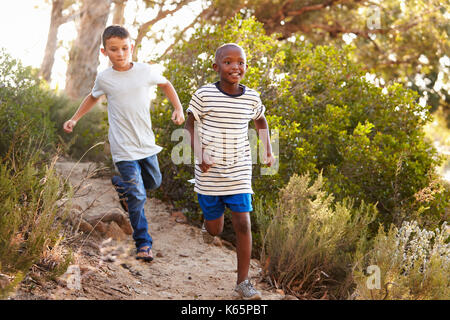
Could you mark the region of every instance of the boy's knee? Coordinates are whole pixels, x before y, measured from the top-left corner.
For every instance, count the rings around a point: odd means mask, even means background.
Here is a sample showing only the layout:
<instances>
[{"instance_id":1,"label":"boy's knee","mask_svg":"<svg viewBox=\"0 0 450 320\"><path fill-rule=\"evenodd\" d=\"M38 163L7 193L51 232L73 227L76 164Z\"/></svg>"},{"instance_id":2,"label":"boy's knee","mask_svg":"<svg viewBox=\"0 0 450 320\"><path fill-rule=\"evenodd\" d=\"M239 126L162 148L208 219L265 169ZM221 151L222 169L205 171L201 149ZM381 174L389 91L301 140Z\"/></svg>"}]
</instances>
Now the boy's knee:
<instances>
[{"instance_id":1,"label":"boy's knee","mask_svg":"<svg viewBox=\"0 0 450 320\"><path fill-rule=\"evenodd\" d=\"M234 224L235 232L245 234L247 234L251 232L251 226L248 214L238 213L233 213Z\"/></svg>"},{"instance_id":2,"label":"boy's knee","mask_svg":"<svg viewBox=\"0 0 450 320\"><path fill-rule=\"evenodd\" d=\"M147 190L154 190L160 187L162 183L162 175L155 175L150 179L144 180L145 188Z\"/></svg>"},{"instance_id":3,"label":"boy's knee","mask_svg":"<svg viewBox=\"0 0 450 320\"><path fill-rule=\"evenodd\" d=\"M159 176L155 178L155 185L154 189L156 189L160 187L162 183L162 175L159 175Z\"/></svg>"},{"instance_id":4,"label":"boy's knee","mask_svg":"<svg viewBox=\"0 0 450 320\"><path fill-rule=\"evenodd\" d=\"M215 236L219 235L223 230L223 221L216 221L213 223L208 223L207 221L205 226L207 230L210 235Z\"/></svg>"},{"instance_id":5,"label":"boy's knee","mask_svg":"<svg viewBox=\"0 0 450 320\"><path fill-rule=\"evenodd\" d=\"M134 185L132 185L127 188L126 192L127 200L128 207L130 212L133 211L138 210L145 204L147 195L144 186Z\"/></svg>"}]
</instances>

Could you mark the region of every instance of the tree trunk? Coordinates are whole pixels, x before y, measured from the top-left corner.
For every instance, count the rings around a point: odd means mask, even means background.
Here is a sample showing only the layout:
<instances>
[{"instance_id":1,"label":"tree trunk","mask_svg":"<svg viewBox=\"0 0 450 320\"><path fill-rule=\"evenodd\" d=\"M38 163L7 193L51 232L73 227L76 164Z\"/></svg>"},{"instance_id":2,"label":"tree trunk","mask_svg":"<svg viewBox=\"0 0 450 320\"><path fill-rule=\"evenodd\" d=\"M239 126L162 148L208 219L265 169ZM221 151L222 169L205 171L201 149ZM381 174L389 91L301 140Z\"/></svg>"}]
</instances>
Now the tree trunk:
<instances>
[{"instance_id":1,"label":"tree trunk","mask_svg":"<svg viewBox=\"0 0 450 320\"><path fill-rule=\"evenodd\" d=\"M113 0L113 1L115 5L114 9L113 22L114 25L123 25L124 23L124 13L125 7L127 0Z\"/></svg>"},{"instance_id":2,"label":"tree trunk","mask_svg":"<svg viewBox=\"0 0 450 320\"><path fill-rule=\"evenodd\" d=\"M97 74L97 70L99 63L99 50L101 43L101 35L106 25L111 5L111 0L83 0L81 18L78 30L78 34L69 54L69 62L66 77L66 86L65 90L67 95L74 99L79 99L84 97L89 94L93 86Z\"/></svg>"},{"instance_id":3,"label":"tree trunk","mask_svg":"<svg viewBox=\"0 0 450 320\"><path fill-rule=\"evenodd\" d=\"M53 66L55 53L57 49L57 39L58 29L61 24L62 20L62 15L64 0L53 0L52 3L51 20L48 35L45 51L44 57L43 61L41 65L40 74L48 83L51 79L51 73Z\"/></svg>"}]
</instances>

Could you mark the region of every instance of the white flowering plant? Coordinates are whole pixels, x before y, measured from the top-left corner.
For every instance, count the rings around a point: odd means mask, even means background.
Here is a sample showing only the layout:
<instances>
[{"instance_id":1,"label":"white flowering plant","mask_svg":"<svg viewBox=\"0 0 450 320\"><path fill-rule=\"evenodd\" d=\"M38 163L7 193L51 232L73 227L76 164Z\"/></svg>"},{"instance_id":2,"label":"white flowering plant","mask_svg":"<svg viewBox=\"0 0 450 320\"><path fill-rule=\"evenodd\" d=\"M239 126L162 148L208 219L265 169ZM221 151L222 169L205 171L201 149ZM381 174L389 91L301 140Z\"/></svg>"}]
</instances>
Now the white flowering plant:
<instances>
[{"instance_id":1,"label":"white flowering plant","mask_svg":"<svg viewBox=\"0 0 450 320\"><path fill-rule=\"evenodd\" d=\"M437 299L450 299L450 235L446 221L440 227L432 231L421 228L416 221L405 221L399 229L392 225L387 234L381 226L374 240L372 249L365 254L362 250L358 253L359 258L354 270L354 277L357 287L353 297L360 299L403 299L414 300ZM368 266L377 266L380 271L379 288L373 288L367 285L367 276L366 271Z\"/></svg>"}]
</instances>

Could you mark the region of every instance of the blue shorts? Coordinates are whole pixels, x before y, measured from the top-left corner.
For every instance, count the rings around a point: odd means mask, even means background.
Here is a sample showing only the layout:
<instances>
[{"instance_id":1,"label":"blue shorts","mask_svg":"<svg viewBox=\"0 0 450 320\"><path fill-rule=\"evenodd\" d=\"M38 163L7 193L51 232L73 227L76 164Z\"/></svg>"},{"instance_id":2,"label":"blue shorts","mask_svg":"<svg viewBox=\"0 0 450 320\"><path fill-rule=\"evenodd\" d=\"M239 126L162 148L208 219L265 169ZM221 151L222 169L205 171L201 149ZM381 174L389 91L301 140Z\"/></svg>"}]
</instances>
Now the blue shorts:
<instances>
[{"instance_id":1,"label":"blue shorts","mask_svg":"<svg viewBox=\"0 0 450 320\"><path fill-rule=\"evenodd\" d=\"M249 212L253 210L252 205L252 198L250 193L243 193L239 194L220 196L216 196L197 194L199 203L203 213L205 220L214 220L220 218L224 213L226 207L230 208L234 212Z\"/></svg>"}]
</instances>

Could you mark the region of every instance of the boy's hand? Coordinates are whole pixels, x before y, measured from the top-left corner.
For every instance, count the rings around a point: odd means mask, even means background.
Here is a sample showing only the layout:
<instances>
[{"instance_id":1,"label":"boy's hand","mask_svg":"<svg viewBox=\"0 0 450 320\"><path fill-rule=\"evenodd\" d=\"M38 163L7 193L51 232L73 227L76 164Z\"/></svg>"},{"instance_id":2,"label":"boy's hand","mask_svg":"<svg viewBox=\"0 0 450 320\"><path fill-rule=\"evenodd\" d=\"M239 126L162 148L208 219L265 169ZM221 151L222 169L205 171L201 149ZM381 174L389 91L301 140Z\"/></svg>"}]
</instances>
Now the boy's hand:
<instances>
[{"instance_id":1,"label":"boy's hand","mask_svg":"<svg viewBox=\"0 0 450 320\"><path fill-rule=\"evenodd\" d=\"M78 121L73 120L69 119L71 120L67 120L63 125L63 128L65 132L70 133L74 130L73 129L75 126L77 122Z\"/></svg>"},{"instance_id":2,"label":"boy's hand","mask_svg":"<svg viewBox=\"0 0 450 320\"><path fill-rule=\"evenodd\" d=\"M270 167L275 163L275 159L272 153L268 154L266 154L266 155L263 159L263 164L264 164Z\"/></svg>"},{"instance_id":3,"label":"boy's hand","mask_svg":"<svg viewBox=\"0 0 450 320\"><path fill-rule=\"evenodd\" d=\"M202 171L203 172L207 172L211 167L214 164L213 159L209 152L206 149L203 153L202 162L199 166Z\"/></svg>"},{"instance_id":4,"label":"boy's hand","mask_svg":"<svg viewBox=\"0 0 450 320\"><path fill-rule=\"evenodd\" d=\"M181 110L176 109L175 111L174 109L171 120L177 125L179 125L183 123L185 119L184 116L183 111Z\"/></svg>"}]
</instances>

